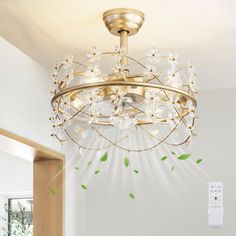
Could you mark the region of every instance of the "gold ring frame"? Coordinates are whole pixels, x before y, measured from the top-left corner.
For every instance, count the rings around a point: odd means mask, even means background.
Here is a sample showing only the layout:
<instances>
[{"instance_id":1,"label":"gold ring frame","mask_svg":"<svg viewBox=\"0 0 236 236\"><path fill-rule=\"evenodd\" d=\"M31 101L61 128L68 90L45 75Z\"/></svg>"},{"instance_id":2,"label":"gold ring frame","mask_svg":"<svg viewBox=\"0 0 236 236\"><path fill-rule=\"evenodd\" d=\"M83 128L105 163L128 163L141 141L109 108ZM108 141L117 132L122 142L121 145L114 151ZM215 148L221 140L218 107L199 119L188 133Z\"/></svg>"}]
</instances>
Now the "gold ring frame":
<instances>
[{"instance_id":1,"label":"gold ring frame","mask_svg":"<svg viewBox=\"0 0 236 236\"><path fill-rule=\"evenodd\" d=\"M121 81L109 81L107 82L103 82L91 83L79 85L65 89L60 92L56 94L52 97L52 103L58 98L68 93L74 92L78 92L82 90L93 88L96 88L110 86L128 86L139 87L143 87L147 89L149 88L154 89L159 89L174 92L180 94L189 98L196 104L197 104L196 100L193 96L186 92L173 87L171 87L159 84L154 84L148 83L142 82L144 83L139 82Z\"/></svg>"}]
</instances>

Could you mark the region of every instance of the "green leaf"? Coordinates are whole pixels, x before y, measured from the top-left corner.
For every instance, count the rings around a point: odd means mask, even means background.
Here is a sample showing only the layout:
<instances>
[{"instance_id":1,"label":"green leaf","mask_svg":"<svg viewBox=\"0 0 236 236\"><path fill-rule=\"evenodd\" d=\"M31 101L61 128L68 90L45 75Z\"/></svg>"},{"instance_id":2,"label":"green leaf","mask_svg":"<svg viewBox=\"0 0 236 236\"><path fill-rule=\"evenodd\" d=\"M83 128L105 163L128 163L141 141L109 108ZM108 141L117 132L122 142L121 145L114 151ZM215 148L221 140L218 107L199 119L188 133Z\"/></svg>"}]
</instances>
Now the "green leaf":
<instances>
[{"instance_id":1,"label":"green leaf","mask_svg":"<svg viewBox=\"0 0 236 236\"><path fill-rule=\"evenodd\" d=\"M129 165L129 159L127 157L124 159L124 163L127 168Z\"/></svg>"},{"instance_id":2,"label":"green leaf","mask_svg":"<svg viewBox=\"0 0 236 236\"><path fill-rule=\"evenodd\" d=\"M135 195L133 193L129 193L129 197L132 199L135 199Z\"/></svg>"},{"instance_id":3,"label":"green leaf","mask_svg":"<svg viewBox=\"0 0 236 236\"><path fill-rule=\"evenodd\" d=\"M203 160L201 159L199 159L195 161L196 164L200 164Z\"/></svg>"},{"instance_id":4,"label":"green leaf","mask_svg":"<svg viewBox=\"0 0 236 236\"><path fill-rule=\"evenodd\" d=\"M176 153L172 151L171 150L172 155L176 155Z\"/></svg>"},{"instance_id":5,"label":"green leaf","mask_svg":"<svg viewBox=\"0 0 236 236\"><path fill-rule=\"evenodd\" d=\"M89 167L92 163L92 161L89 161L88 164Z\"/></svg>"},{"instance_id":6,"label":"green leaf","mask_svg":"<svg viewBox=\"0 0 236 236\"><path fill-rule=\"evenodd\" d=\"M56 189L55 188L51 188L50 190L50 194L53 196L56 196Z\"/></svg>"},{"instance_id":7,"label":"green leaf","mask_svg":"<svg viewBox=\"0 0 236 236\"><path fill-rule=\"evenodd\" d=\"M79 167L74 167L75 170L79 170Z\"/></svg>"},{"instance_id":8,"label":"green leaf","mask_svg":"<svg viewBox=\"0 0 236 236\"><path fill-rule=\"evenodd\" d=\"M101 162L105 162L108 158L108 153L107 152L105 153L104 154L100 159Z\"/></svg>"},{"instance_id":9,"label":"green leaf","mask_svg":"<svg viewBox=\"0 0 236 236\"><path fill-rule=\"evenodd\" d=\"M178 159L181 160L186 160L192 155L190 154L183 154L179 156Z\"/></svg>"},{"instance_id":10,"label":"green leaf","mask_svg":"<svg viewBox=\"0 0 236 236\"><path fill-rule=\"evenodd\" d=\"M101 170L96 170L94 173L95 175L99 173L100 171Z\"/></svg>"},{"instance_id":11,"label":"green leaf","mask_svg":"<svg viewBox=\"0 0 236 236\"><path fill-rule=\"evenodd\" d=\"M134 173L139 174L139 171L135 169L134 171L133 169Z\"/></svg>"},{"instance_id":12,"label":"green leaf","mask_svg":"<svg viewBox=\"0 0 236 236\"><path fill-rule=\"evenodd\" d=\"M167 159L169 157L165 156L164 156L160 159L163 161Z\"/></svg>"},{"instance_id":13,"label":"green leaf","mask_svg":"<svg viewBox=\"0 0 236 236\"><path fill-rule=\"evenodd\" d=\"M175 167L173 165L171 168L171 171L174 171L175 169Z\"/></svg>"},{"instance_id":14,"label":"green leaf","mask_svg":"<svg viewBox=\"0 0 236 236\"><path fill-rule=\"evenodd\" d=\"M81 187L82 189L87 190L88 189L86 185L82 184Z\"/></svg>"}]
</instances>

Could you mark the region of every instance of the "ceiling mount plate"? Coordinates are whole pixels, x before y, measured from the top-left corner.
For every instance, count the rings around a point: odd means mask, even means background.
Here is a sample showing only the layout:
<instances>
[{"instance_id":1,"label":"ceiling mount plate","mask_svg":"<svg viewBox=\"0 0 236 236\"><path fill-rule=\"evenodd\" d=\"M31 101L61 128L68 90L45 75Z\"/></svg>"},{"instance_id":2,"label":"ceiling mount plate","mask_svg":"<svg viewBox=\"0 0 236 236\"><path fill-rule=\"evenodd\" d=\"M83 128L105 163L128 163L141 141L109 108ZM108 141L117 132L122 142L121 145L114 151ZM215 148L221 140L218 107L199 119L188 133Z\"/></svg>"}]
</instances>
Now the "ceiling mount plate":
<instances>
[{"instance_id":1,"label":"ceiling mount plate","mask_svg":"<svg viewBox=\"0 0 236 236\"><path fill-rule=\"evenodd\" d=\"M114 35L119 36L121 31L126 31L128 32L128 36L131 36L137 33L141 27L144 21L144 14L140 11L134 9L126 8L115 8L117 9L112 9L105 12L104 11L103 18L104 22L110 33Z\"/></svg>"}]
</instances>

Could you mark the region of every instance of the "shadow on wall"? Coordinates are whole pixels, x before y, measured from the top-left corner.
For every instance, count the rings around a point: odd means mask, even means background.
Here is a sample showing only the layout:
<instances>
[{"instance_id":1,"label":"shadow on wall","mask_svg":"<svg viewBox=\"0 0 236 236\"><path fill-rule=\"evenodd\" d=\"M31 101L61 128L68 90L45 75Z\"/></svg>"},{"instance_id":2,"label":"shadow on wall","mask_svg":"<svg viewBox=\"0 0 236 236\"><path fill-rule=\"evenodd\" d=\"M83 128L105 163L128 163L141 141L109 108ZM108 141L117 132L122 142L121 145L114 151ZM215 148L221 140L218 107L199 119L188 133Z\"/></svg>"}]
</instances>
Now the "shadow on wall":
<instances>
[{"instance_id":1,"label":"shadow on wall","mask_svg":"<svg viewBox=\"0 0 236 236\"><path fill-rule=\"evenodd\" d=\"M16 0L11 1L0 1L0 16L1 22L5 22L0 25L0 32L3 37L18 48L22 49L24 53L28 54L35 60L45 67L49 69L53 67L53 63L57 60L60 55L65 56L69 51L73 51L69 47L60 44L57 40L47 33L20 7ZM17 40L12 41L13 38L17 38ZM32 52L32 48L34 49Z\"/></svg>"}]
</instances>

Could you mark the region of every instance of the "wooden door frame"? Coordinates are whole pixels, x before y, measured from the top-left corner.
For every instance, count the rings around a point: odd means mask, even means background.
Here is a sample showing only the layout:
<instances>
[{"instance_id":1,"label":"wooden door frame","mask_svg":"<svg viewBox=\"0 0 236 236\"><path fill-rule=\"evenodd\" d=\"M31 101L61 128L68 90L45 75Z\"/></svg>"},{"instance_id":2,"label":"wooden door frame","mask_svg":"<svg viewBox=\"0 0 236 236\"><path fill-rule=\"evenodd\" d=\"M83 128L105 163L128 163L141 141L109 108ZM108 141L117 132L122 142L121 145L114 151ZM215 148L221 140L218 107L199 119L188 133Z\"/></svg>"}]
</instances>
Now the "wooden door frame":
<instances>
[{"instance_id":1,"label":"wooden door frame","mask_svg":"<svg viewBox=\"0 0 236 236\"><path fill-rule=\"evenodd\" d=\"M63 236L64 228L64 163L64 155L58 152L43 146L32 141L22 137L0 128L0 149L4 151L31 161L33 161L33 191L34 207L33 211L34 217L34 229L33 236Z\"/></svg>"}]
</instances>

